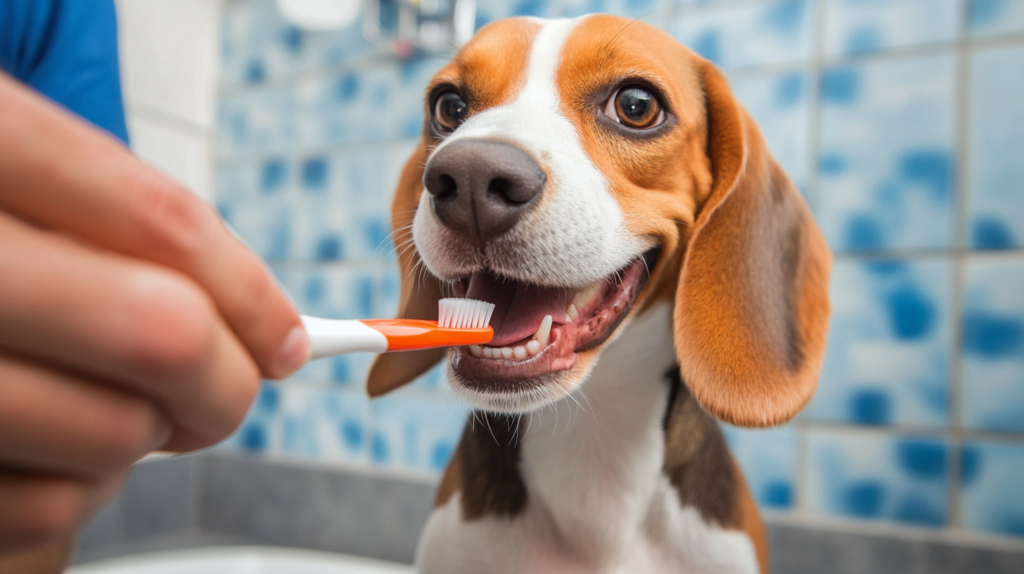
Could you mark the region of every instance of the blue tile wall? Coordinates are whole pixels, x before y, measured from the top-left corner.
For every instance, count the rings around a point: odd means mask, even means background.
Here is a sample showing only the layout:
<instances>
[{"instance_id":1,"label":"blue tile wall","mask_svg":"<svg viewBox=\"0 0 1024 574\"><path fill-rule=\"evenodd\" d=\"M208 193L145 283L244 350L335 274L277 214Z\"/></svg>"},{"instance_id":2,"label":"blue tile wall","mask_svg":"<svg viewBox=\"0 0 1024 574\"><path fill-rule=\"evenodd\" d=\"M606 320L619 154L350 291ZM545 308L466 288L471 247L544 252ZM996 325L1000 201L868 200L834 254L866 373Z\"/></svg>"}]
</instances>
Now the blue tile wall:
<instances>
[{"instance_id":1,"label":"blue tile wall","mask_svg":"<svg viewBox=\"0 0 1024 574\"><path fill-rule=\"evenodd\" d=\"M371 456L374 463L381 466L436 473L443 471L456 447L466 420L466 408L450 398L417 397L408 396L390 396L374 401L373 406L375 425L371 441Z\"/></svg>"},{"instance_id":2,"label":"blue tile wall","mask_svg":"<svg viewBox=\"0 0 1024 574\"><path fill-rule=\"evenodd\" d=\"M238 155L248 153L286 152L296 145L296 91L288 86L255 91L237 92L233 94L226 94L221 98L218 106L217 135L218 154L222 156Z\"/></svg>"},{"instance_id":3,"label":"blue tile wall","mask_svg":"<svg viewBox=\"0 0 1024 574\"><path fill-rule=\"evenodd\" d=\"M295 76L299 73L333 67L357 57L370 54L370 47L363 37L357 23L344 30L330 33L301 30L289 24L280 18L272 0L249 2L232 2L228 4L222 29L220 85L228 88L240 86L256 86Z\"/></svg>"},{"instance_id":4,"label":"blue tile wall","mask_svg":"<svg viewBox=\"0 0 1024 574\"><path fill-rule=\"evenodd\" d=\"M393 136L395 128L391 105L397 79L397 66L392 63L375 62L375 65L359 70L348 70L335 75L301 81L296 89L296 108L295 112L296 136L300 147L318 148L335 145L385 141Z\"/></svg>"},{"instance_id":5,"label":"blue tile wall","mask_svg":"<svg viewBox=\"0 0 1024 574\"><path fill-rule=\"evenodd\" d=\"M265 259L273 261L287 258L292 249L293 241L292 216L295 210L294 199L285 191L274 190L261 195L250 197L217 199L217 206L223 218L252 249Z\"/></svg>"},{"instance_id":6,"label":"blue tile wall","mask_svg":"<svg viewBox=\"0 0 1024 574\"><path fill-rule=\"evenodd\" d=\"M955 60L952 55L943 54L825 67L820 78L821 112L819 170L819 219L834 250L864 250L946 248L952 246L956 157L956 103Z\"/></svg>"},{"instance_id":7,"label":"blue tile wall","mask_svg":"<svg viewBox=\"0 0 1024 574\"><path fill-rule=\"evenodd\" d=\"M875 259L871 260L840 260L834 265L832 287L833 315L821 385L807 416L822 420L868 425L947 426L950 420L950 363L952 356L952 268L949 260L924 260Z\"/></svg>"},{"instance_id":8,"label":"blue tile wall","mask_svg":"<svg viewBox=\"0 0 1024 574\"><path fill-rule=\"evenodd\" d=\"M773 430L723 429L759 504L776 513L957 532L1024 540L1024 320L1024 5L1016 0L479 0L477 26L511 15L572 16L596 10L617 13L661 27L726 70L735 94L757 121L774 156L804 195L835 252L829 344L816 398L793 423ZM299 308L308 313L337 318L390 317L397 311L398 275L389 227L390 200L401 170L418 141L424 115L423 88L451 54L399 60L374 52L355 27L332 33L297 31L278 18L272 0L229 0L225 7L214 177L216 205L230 226L268 262ZM311 363L286 383L267 383L240 431L221 447L262 455L438 476L455 446L468 413L447 388L443 367L434 368L404 389L370 402L363 387L372 356L353 355Z\"/></svg>"},{"instance_id":9,"label":"blue tile wall","mask_svg":"<svg viewBox=\"0 0 1024 574\"><path fill-rule=\"evenodd\" d=\"M949 445L940 440L897 435L814 431L809 434L807 494L809 510L818 514L867 520L879 520L916 526L937 528L946 525L949 515Z\"/></svg>"},{"instance_id":10,"label":"blue tile wall","mask_svg":"<svg viewBox=\"0 0 1024 574\"><path fill-rule=\"evenodd\" d=\"M373 260L390 255L389 203L393 190L385 187L389 180L386 176L388 158L387 147L379 146L332 154L319 153L305 154L297 161L296 169L299 173L298 213L295 221L296 237L292 258L318 261Z\"/></svg>"},{"instance_id":11,"label":"blue tile wall","mask_svg":"<svg viewBox=\"0 0 1024 574\"><path fill-rule=\"evenodd\" d=\"M292 385L287 388L279 383L265 383L257 400L245 421L230 441L218 448L230 448L244 452L274 457L292 457L309 460L340 462L351 465L367 465L371 459L373 438L368 433L371 405L363 392L338 389L327 389L304 385Z\"/></svg>"}]
</instances>

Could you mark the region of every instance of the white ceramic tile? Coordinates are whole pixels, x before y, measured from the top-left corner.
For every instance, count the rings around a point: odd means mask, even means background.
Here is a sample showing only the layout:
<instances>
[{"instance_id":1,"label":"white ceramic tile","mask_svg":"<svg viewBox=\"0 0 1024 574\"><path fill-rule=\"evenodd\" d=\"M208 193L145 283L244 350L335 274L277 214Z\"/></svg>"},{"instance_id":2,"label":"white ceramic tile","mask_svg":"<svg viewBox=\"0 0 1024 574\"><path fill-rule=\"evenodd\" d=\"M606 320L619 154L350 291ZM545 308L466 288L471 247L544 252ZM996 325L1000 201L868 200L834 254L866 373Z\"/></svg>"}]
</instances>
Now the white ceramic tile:
<instances>
[{"instance_id":1,"label":"white ceramic tile","mask_svg":"<svg viewBox=\"0 0 1024 574\"><path fill-rule=\"evenodd\" d=\"M144 105L200 126L209 127L213 126L215 92L219 55L218 43L221 0L117 0L119 22L121 62L125 99L137 105Z\"/></svg>"}]
</instances>

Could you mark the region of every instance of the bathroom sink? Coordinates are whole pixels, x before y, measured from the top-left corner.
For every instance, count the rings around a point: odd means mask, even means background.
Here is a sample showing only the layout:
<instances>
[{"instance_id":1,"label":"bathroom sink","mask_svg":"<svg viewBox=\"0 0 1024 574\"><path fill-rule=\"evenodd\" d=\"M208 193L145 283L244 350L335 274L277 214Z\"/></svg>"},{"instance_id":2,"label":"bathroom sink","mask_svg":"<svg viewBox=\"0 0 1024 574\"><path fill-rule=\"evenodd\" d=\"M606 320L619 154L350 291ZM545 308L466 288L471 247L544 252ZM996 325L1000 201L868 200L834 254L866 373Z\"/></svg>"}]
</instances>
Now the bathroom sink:
<instances>
[{"instance_id":1,"label":"bathroom sink","mask_svg":"<svg viewBox=\"0 0 1024 574\"><path fill-rule=\"evenodd\" d=\"M240 546L236 547L218 547L149 553L83 564L70 569L66 574L410 574L414 572L412 566L345 555L307 550L269 547Z\"/></svg>"}]
</instances>

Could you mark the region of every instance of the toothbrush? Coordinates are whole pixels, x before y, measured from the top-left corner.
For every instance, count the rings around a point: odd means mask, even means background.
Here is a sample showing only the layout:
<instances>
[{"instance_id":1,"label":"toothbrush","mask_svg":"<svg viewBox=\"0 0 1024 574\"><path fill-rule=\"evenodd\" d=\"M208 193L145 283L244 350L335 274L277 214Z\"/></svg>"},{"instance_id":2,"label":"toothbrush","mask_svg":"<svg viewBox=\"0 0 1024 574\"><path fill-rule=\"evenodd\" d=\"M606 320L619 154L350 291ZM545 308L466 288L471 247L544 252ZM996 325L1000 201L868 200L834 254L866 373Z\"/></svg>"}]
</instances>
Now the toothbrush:
<instances>
[{"instance_id":1,"label":"toothbrush","mask_svg":"<svg viewBox=\"0 0 1024 574\"><path fill-rule=\"evenodd\" d=\"M378 353L427 349L441 347L489 343L493 337L493 330L488 325L495 306L490 303L469 299L448 298L439 300L439 321L401 319L339 320L312 317L303 315L302 320L310 339L312 347L312 359L316 359L354 352L367 352Z\"/></svg>"}]
</instances>

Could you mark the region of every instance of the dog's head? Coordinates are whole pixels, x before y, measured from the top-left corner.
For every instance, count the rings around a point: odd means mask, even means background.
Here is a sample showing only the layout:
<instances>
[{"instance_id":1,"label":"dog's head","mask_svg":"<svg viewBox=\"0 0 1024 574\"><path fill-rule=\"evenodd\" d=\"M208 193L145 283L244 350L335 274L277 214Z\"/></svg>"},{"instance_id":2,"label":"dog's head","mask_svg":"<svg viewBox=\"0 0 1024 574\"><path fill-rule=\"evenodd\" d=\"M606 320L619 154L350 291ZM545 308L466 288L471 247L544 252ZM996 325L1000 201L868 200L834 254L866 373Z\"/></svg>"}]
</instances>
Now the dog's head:
<instances>
[{"instance_id":1,"label":"dog's head","mask_svg":"<svg viewBox=\"0 0 1024 574\"><path fill-rule=\"evenodd\" d=\"M826 293L831 256L799 193L769 155L757 127L732 96L725 78L709 63L653 27L608 15L570 20L509 19L486 26L432 81L426 93L427 116L421 146L407 162L394 200L392 220L403 278L400 315L409 318L436 318L438 297L449 294L494 302L495 337L489 347L458 347L451 351L449 375L454 388L480 409L523 412L563 397L582 385L604 349L630 318L660 299L674 302L674 340L682 375L696 399L713 414L735 424L759 426L787 421L810 399L817 381L824 348L829 307ZM370 373L369 390L375 396L406 383L445 357L443 350L380 356Z\"/></svg>"}]
</instances>

